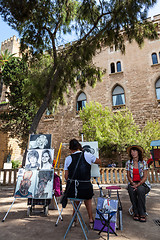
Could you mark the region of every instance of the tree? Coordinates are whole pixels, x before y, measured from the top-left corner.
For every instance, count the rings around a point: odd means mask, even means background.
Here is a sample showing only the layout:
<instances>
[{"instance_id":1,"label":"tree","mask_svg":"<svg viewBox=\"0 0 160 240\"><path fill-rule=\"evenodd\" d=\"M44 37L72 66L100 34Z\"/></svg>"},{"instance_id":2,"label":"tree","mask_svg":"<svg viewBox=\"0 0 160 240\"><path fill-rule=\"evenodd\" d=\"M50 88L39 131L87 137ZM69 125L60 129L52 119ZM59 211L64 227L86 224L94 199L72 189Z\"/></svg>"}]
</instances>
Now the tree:
<instances>
[{"instance_id":1,"label":"tree","mask_svg":"<svg viewBox=\"0 0 160 240\"><path fill-rule=\"evenodd\" d=\"M116 152L117 156L119 162L121 162L121 153L126 150L127 146L134 144L139 144L140 135L139 128L134 121L133 117L130 111L128 110L121 112L114 113L107 107L103 108L101 104L97 103L90 102L90 103L85 105L87 106L80 111L80 117L82 121L83 125L82 130L87 141L98 141L100 150L102 155L108 155L112 154L112 151Z\"/></svg>"},{"instance_id":2,"label":"tree","mask_svg":"<svg viewBox=\"0 0 160 240\"><path fill-rule=\"evenodd\" d=\"M111 155L113 151L117 153L118 162L121 162L121 153L125 152L127 147L130 145L134 145L136 144L142 146L145 152L145 156L148 158L150 155L151 146L150 148L151 141L160 139L160 123L157 121L147 121L146 125L140 128L135 122L133 118L132 114L129 110L121 111L114 113L107 107L103 108L101 104L96 102L96 103L91 102L85 105L87 106L80 111L80 117L83 123L82 130L84 134L85 141L98 141L101 154L106 156Z\"/></svg>"},{"instance_id":3,"label":"tree","mask_svg":"<svg viewBox=\"0 0 160 240\"><path fill-rule=\"evenodd\" d=\"M7 48L4 52L5 53L1 52L0 59L0 66L2 72L4 68L6 63L13 58L15 54L11 54Z\"/></svg>"},{"instance_id":4,"label":"tree","mask_svg":"<svg viewBox=\"0 0 160 240\"><path fill-rule=\"evenodd\" d=\"M8 133L10 137L17 138L20 142L20 147L24 148L28 139L29 130L35 114L37 109L37 105L34 98L31 99L31 94L29 90L28 92L26 88L28 81L28 67L25 61L19 58L13 57L6 63L4 68L2 72L3 76L3 82L7 88L6 93L6 97L9 101L8 110L0 114L0 118L3 124L1 124L1 131Z\"/></svg>"},{"instance_id":5,"label":"tree","mask_svg":"<svg viewBox=\"0 0 160 240\"><path fill-rule=\"evenodd\" d=\"M149 158L150 154L151 146L150 148L151 141L158 140L160 139L160 124L159 122L154 120L155 121L147 121L146 125L143 127L141 135L140 144L144 149L147 157Z\"/></svg>"},{"instance_id":6,"label":"tree","mask_svg":"<svg viewBox=\"0 0 160 240\"><path fill-rule=\"evenodd\" d=\"M98 1L92 0L43 0L39 1L25 0L20 1L14 0L0 0L0 13L5 21L12 27L18 31L21 37L21 50L29 46L32 51L32 56L37 56L36 53L42 53L46 50L52 57L52 61L46 72L44 84L46 87L43 93L43 98L40 102L39 107L30 128L30 133L35 133L39 122L46 109L51 103L54 94L58 98L63 99L63 93L67 90L68 86L75 87L77 83L75 79L79 72L83 72L82 76L78 81L81 87L84 88L87 82L93 87L97 80L101 80L101 70L94 65L92 61L93 56L96 54L96 50L104 46L109 46L113 44L120 47L123 53L125 49L124 41L135 39L139 45L142 45L144 37L153 38L157 36L156 32L152 23L145 20L147 13L147 9L152 6L157 1L145 0L141 1L133 0L112 0L108 1L102 0ZM77 34L77 41L58 51L57 47L64 34L74 32Z\"/></svg>"}]
</instances>

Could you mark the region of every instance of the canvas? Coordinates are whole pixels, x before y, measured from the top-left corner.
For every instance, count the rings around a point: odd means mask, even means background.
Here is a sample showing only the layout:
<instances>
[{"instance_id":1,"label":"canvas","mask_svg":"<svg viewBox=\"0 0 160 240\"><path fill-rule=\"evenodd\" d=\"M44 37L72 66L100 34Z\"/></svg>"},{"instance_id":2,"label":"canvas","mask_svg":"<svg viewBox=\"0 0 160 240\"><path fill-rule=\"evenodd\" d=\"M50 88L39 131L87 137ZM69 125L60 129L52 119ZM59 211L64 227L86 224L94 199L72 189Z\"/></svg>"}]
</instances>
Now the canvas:
<instances>
[{"instance_id":1,"label":"canvas","mask_svg":"<svg viewBox=\"0 0 160 240\"><path fill-rule=\"evenodd\" d=\"M28 149L51 149L51 134L31 134L29 138L29 144Z\"/></svg>"},{"instance_id":2,"label":"canvas","mask_svg":"<svg viewBox=\"0 0 160 240\"><path fill-rule=\"evenodd\" d=\"M98 142L96 141L92 142L80 142L82 146L84 151L89 152L95 156L97 158L99 158L99 155ZM96 164L92 164L91 167L91 177L98 178L96 177L100 177L100 173L99 166Z\"/></svg>"},{"instance_id":3,"label":"canvas","mask_svg":"<svg viewBox=\"0 0 160 240\"><path fill-rule=\"evenodd\" d=\"M34 195L35 184L37 176L37 171L35 170L26 170L22 168L20 170L19 168L17 182L15 192L15 198L32 198Z\"/></svg>"},{"instance_id":4,"label":"canvas","mask_svg":"<svg viewBox=\"0 0 160 240\"><path fill-rule=\"evenodd\" d=\"M42 170L38 171L38 173L37 180L35 188L35 193L34 198L37 199L51 199L52 197L53 186L54 174L54 170Z\"/></svg>"},{"instance_id":5,"label":"canvas","mask_svg":"<svg viewBox=\"0 0 160 240\"><path fill-rule=\"evenodd\" d=\"M52 168L53 166L52 167L54 156L54 149L31 149L27 151L27 153L25 165L25 169L48 169L48 170Z\"/></svg>"},{"instance_id":6,"label":"canvas","mask_svg":"<svg viewBox=\"0 0 160 240\"><path fill-rule=\"evenodd\" d=\"M52 199L53 184L54 176L54 170L30 170L20 169L18 173L18 177L16 187L15 194L15 198L25 198L44 199Z\"/></svg>"}]
</instances>

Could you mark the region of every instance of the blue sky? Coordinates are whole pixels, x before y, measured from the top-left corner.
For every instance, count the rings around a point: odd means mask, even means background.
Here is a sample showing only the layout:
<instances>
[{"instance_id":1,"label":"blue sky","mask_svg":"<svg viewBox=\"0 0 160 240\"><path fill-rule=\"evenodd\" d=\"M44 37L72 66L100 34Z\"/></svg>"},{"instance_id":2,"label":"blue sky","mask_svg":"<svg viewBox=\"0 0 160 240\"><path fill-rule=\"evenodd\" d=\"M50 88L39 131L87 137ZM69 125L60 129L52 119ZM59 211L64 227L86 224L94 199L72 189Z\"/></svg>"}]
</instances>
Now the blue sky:
<instances>
[{"instance_id":1,"label":"blue sky","mask_svg":"<svg viewBox=\"0 0 160 240\"><path fill-rule=\"evenodd\" d=\"M6 40L14 35L17 37L19 37L17 32L7 25L8 24L4 22L1 18L0 16L0 46L2 41ZM157 2L155 6L151 9L149 10L148 17L151 17L155 15L160 14L160 0L157 0ZM70 35L68 39L68 37L65 37L65 41L66 40L64 43L68 42L69 41L73 41L72 37Z\"/></svg>"}]
</instances>

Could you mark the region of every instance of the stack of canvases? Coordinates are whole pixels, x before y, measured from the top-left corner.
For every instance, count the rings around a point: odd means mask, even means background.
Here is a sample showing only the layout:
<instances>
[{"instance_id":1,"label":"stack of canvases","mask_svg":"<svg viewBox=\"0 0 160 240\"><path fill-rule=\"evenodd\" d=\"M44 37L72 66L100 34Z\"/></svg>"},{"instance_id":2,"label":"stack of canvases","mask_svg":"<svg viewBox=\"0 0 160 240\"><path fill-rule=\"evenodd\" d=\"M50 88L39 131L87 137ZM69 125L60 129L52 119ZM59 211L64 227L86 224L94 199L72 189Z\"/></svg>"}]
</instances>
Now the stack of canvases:
<instances>
[{"instance_id":1,"label":"stack of canvases","mask_svg":"<svg viewBox=\"0 0 160 240\"><path fill-rule=\"evenodd\" d=\"M40 134L38 135L30 135L28 146L28 149L26 159L25 168L20 169L18 173L18 178L16 187L15 196L16 198L19 197L35 199L52 199L53 184L54 174L53 164L54 154L54 149L51 149L51 135L49 134L43 135L45 134Z\"/></svg>"}]
</instances>

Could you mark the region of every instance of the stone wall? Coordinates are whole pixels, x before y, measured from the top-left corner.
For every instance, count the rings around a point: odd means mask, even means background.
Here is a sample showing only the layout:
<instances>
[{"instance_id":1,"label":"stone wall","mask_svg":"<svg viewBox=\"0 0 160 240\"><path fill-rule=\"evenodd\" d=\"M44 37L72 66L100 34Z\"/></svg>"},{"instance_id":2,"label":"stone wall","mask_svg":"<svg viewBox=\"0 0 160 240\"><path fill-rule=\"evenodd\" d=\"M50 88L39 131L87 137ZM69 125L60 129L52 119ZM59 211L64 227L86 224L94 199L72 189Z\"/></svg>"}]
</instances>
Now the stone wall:
<instances>
[{"instance_id":1,"label":"stone wall","mask_svg":"<svg viewBox=\"0 0 160 240\"><path fill-rule=\"evenodd\" d=\"M160 105L156 98L155 83L160 77L160 39L152 41L146 39L141 49L134 40L131 44L126 40L126 50L124 55L119 50L115 50L115 46L105 48L100 52L97 51L97 53L93 60L96 65L107 70L105 74L102 82L97 82L95 89L87 85L83 90L87 97L87 102L94 101L101 103L103 106L107 106L115 112L120 110L112 106L112 91L117 84L124 88L125 96L125 106L131 111L136 122L138 124L142 127L149 120L155 119L160 121ZM38 128L37 133L41 133L52 134L52 146L55 150L55 155L56 157L61 142L63 142L61 163L63 164L65 156L69 153L67 144L71 138L76 138L81 141L81 137L80 133L82 128L82 123L76 109L76 102L78 95L82 90L77 84L77 89L75 93L71 88L68 95L66 95L66 106L59 106L57 112L49 116L44 115L41 120ZM117 60L121 62L122 72L111 73L110 69L110 65L112 62L117 63ZM152 59L151 55L156 51L158 58L158 64L152 64ZM16 152L17 147L12 147L14 156L18 158L21 154L19 149L17 154ZM160 15L156 15L153 20L160 25ZM4 42L1 47L1 50L9 47L10 40L8 43ZM107 163L106 159L102 160L106 165ZM13 38L14 42L16 41L14 36ZM3 161L0 157L0 163ZM126 158L125 154L122 158ZM112 161L113 159L109 159L107 160ZM4 154L1 158L4 158ZM115 159L115 156L112 157ZM158 32L160 34L159 29Z\"/></svg>"}]
</instances>

